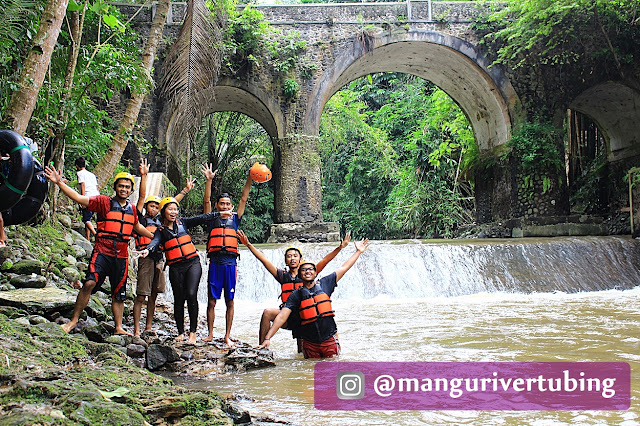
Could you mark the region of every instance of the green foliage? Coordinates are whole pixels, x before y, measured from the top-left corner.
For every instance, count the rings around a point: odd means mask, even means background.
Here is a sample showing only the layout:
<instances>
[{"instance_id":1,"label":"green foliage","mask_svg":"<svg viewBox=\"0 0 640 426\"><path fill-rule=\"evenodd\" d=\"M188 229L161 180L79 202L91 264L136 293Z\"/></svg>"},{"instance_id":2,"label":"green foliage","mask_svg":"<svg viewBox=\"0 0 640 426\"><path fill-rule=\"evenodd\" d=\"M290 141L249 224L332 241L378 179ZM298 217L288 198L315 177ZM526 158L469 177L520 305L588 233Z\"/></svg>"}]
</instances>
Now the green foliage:
<instances>
[{"instance_id":1,"label":"green foliage","mask_svg":"<svg viewBox=\"0 0 640 426\"><path fill-rule=\"evenodd\" d=\"M283 92L284 96L288 99L291 99L295 97L299 91L299 86L298 82L294 79L287 79L284 83Z\"/></svg>"},{"instance_id":2,"label":"green foliage","mask_svg":"<svg viewBox=\"0 0 640 426\"><path fill-rule=\"evenodd\" d=\"M472 211L457 179L468 148L475 146L471 129L462 111L446 94L430 83L413 76L393 73L386 73L367 76L355 81L334 96L325 107L321 123L321 151L323 162L323 209L327 220L340 221L343 228L352 230L355 236L367 236L371 238L385 238L431 236L452 236L458 224L469 221Z\"/></svg>"},{"instance_id":3,"label":"green foliage","mask_svg":"<svg viewBox=\"0 0 640 426\"><path fill-rule=\"evenodd\" d=\"M493 14L489 21L503 28L487 37L502 44L499 50L499 61L514 67L537 65L559 65L571 63L580 63L586 70L594 59L618 65L632 62L640 44L640 27L638 20L638 5L637 1L614 0L507 0L507 7Z\"/></svg>"},{"instance_id":4,"label":"green foliage","mask_svg":"<svg viewBox=\"0 0 640 426\"><path fill-rule=\"evenodd\" d=\"M249 69L253 63L256 63L256 58L264 47L264 39L270 31L270 26L264 19L263 13L248 5L238 13L235 1L231 1L227 8L228 16L228 27L226 28L224 41L225 53L224 62L227 67L233 73L237 73L243 70Z\"/></svg>"},{"instance_id":5,"label":"green foliage","mask_svg":"<svg viewBox=\"0 0 640 426\"><path fill-rule=\"evenodd\" d=\"M512 155L517 158L523 172L528 175L537 171L546 172L544 171L560 172L564 169L563 157L559 143L561 139L557 129L550 122L538 121L524 123L515 130L507 145L512 150L506 152L504 156Z\"/></svg>"}]
</instances>

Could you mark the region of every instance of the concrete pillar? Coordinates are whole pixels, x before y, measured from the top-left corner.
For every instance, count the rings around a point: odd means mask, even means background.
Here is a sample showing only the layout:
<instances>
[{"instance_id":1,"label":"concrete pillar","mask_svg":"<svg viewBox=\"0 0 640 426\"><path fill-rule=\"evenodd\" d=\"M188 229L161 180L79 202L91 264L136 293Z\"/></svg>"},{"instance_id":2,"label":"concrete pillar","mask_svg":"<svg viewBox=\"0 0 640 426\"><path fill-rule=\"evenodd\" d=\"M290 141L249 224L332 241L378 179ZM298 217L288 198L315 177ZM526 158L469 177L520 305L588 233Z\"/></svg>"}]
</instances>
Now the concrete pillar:
<instances>
[{"instance_id":1,"label":"concrete pillar","mask_svg":"<svg viewBox=\"0 0 640 426\"><path fill-rule=\"evenodd\" d=\"M339 224L323 222L321 202L321 161L317 146L318 136L294 134L276 141L276 151L274 168L275 190L275 223L272 227L269 242L281 242L295 240L306 242L333 241L339 241Z\"/></svg>"}]
</instances>

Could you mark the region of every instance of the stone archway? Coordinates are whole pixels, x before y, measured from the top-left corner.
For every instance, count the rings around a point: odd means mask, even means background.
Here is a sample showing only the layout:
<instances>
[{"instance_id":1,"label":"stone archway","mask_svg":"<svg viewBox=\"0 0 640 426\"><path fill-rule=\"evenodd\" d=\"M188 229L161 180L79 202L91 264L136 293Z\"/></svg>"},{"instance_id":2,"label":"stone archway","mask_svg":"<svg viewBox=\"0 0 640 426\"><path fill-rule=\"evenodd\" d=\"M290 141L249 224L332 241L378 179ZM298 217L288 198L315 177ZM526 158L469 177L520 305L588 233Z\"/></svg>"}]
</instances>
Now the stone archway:
<instances>
[{"instance_id":1,"label":"stone archway","mask_svg":"<svg viewBox=\"0 0 640 426\"><path fill-rule=\"evenodd\" d=\"M491 63L477 47L462 39L430 31L413 31L397 36L373 37L370 44L353 42L353 49L345 50L335 61L319 81L311 97L305 123L308 134L317 134L322 109L331 96L351 81L369 74L383 72L400 72L412 74L431 81L452 97L466 114L471 124L480 150L488 150L509 140L513 118L518 115L519 101L514 89L498 65L490 67Z\"/></svg>"}]
</instances>

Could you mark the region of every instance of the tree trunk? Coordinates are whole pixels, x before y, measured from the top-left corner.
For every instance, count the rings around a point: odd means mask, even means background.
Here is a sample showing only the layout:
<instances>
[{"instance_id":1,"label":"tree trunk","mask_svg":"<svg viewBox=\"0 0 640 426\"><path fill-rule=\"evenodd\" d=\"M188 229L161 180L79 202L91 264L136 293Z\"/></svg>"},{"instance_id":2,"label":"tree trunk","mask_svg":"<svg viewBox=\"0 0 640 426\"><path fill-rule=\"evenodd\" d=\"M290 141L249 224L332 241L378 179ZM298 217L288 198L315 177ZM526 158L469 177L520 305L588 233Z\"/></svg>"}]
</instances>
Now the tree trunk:
<instances>
[{"instance_id":1,"label":"tree trunk","mask_svg":"<svg viewBox=\"0 0 640 426\"><path fill-rule=\"evenodd\" d=\"M54 137L51 143L51 157L45 159L45 163L52 160L56 168L63 171L64 167L64 162L65 144L64 133L66 128L68 104L71 97L71 91L79 54L85 15L88 4L88 0L85 2L81 15L76 10L69 13L68 20L71 36L71 48L69 54L67 65L61 102L57 117L57 122L60 123L56 128ZM57 202L58 189L57 185L50 185L49 194L51 212L55 214ZM43 151L46 153L47 149L43 147Z\"/></svg>"},{"instance_id":2,"label":"tree trunk","mask_svg":"<svg viewBox=\"0 0 640 426\"><path fill-rule=\"evenodd\" d=\"M104 187L111 177L129 141L129 137L137 120L145 95L144 93L132 93L132 97L128 100L124 117L114 138L109 148L94 170L100 188ZM156 14L153 20L146 45L143 52L142 63L150 75L157 48L161 39L163 30L170 5L170 0L161 0L157 5Z\"/></svg>"},{"instance_id":3,"label":"tree trunk","mask_svg":"<svg viewBox=\"0 0 640 426\"><path fill-rule=\"evenodd\" d=\"M18 84L19 88L13 94L6 111L5 121L13 130L20 134L24 134L36 104L38 93L43 83L50 61L53 50L57 41L68 4L68 0L48 0L42 15L39 28L30 51L24 63Z\"/></svg>"}]
</instances>

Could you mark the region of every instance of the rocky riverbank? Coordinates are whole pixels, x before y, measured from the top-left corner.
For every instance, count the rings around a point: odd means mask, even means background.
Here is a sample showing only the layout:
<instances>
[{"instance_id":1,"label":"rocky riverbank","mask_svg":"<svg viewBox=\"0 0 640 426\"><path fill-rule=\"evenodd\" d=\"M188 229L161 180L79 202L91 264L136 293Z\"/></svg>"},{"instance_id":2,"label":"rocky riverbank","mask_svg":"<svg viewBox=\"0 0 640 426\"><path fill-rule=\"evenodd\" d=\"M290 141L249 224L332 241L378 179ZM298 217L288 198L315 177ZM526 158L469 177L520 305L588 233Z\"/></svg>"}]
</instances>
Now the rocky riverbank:
<instances>
[{"instance_id":1,"label":"rocky riverbank","mask_svg":"<svg viewBox=\"0 0 640 426\"><path fill-rule=\"evenodd\" d=\"M8 226L9 245L0 249L0 415L3 424L159 424L172 423L195 424L215 424L252 423L251 415L235 406L232 397L223 397L213 392L189 390L175 386L171 380L151 372L162 372L206 380L220 374L274 365L272 352L265 350L259 351L242 342L236 342L236 348L228 348L219 338L209 343L200 341L194 345L175 341L176 332L170 305L158 305L152 331L144 332L140 338L113 335L109 295L99 292L93 296L73 334L66 335L60 326L70 318L77 292L70 284L84 276L92 246L74 227L82 226L65 215L58 215L58 221L37 226ZM132 299L125 303L125 327L132 330ZM130 268L129 286L135 282L135 268ZM269 423L272 419L252 419Z\"/></svg>"}]
</instances>

